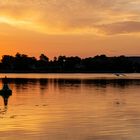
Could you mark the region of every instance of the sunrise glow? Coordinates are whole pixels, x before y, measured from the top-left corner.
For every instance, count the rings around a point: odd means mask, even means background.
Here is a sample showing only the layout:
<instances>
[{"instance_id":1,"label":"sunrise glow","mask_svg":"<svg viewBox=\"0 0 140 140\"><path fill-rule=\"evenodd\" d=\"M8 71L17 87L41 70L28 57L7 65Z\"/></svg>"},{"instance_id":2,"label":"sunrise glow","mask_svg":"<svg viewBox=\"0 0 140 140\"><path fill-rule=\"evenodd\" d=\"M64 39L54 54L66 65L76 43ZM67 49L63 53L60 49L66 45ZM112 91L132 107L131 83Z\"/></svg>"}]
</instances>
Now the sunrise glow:
<instances>
[{"instance_id":1,"label":"sunrise glow","mask_svg":"<svg viewBox=\"0 0 140 140\"><path fill-rule=\"evenodd\" d=\"M24 2L20 0L7 0L3 1L0 1L0 41L0 49L2 50L0 55L7 54L14 55L17 51L19 52L37 56L42 52L50 57L57 56L62 54L69 55L78 55L82 57L91 56L103 53L109 55L139 55L140 49L139 45L140 43L140 18L139 14L140 10L139 8L140 4L140 0L125 0L121 1L111 0L112 1L104 0L105 1L97 0L74 0L70 1L62 0L57 1L55 0L48 1L44 0L34 0L30 1L26 0Z\"/></svg>"}]
</instances>

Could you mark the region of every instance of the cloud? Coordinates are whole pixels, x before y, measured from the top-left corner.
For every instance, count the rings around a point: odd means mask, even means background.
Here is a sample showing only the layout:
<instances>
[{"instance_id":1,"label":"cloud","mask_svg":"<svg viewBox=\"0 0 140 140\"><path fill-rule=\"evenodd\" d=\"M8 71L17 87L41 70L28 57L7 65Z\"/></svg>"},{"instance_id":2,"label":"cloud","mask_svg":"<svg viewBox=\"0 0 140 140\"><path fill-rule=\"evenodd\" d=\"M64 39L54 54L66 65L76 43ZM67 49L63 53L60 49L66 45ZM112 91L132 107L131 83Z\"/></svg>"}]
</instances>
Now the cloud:
<instances>
[{"instance_id":1,"label":"cloud","mask_svg":"<svg viewBox=\"0 0 140 140\"><path fill-rule=\"evenodd\" d=\"M42 31L48 33L67 33L65 34L74 33L92 33L99 34L98 30L111 34L138 32L140 31L135 27L139 25L132 26L140 22L140 14L139 16L140 8L140 1L138 0L101 0L68 0L70 1L64 0L11 0L0 0L0 17L4 17L10 21L14 21L14 23L18 23L18 25L24 21L24 23L30 23L34 27L33 30ZM24 28L21 24L20 28Z\"/></svg>"},{"instance_id":2,"label":"cloud","mask_svg":"<svg viewBox=\"0 0 140 140\"><path fill-rule=\"evenodd\" d=\"M140 33L140 22L131 21L127 21L125 22L121 22L103 25L98 26L99 29L103 31L107 34L111 34L109 35L114 34L121 34L136 33Z\"/></svg>"}]
</instances>

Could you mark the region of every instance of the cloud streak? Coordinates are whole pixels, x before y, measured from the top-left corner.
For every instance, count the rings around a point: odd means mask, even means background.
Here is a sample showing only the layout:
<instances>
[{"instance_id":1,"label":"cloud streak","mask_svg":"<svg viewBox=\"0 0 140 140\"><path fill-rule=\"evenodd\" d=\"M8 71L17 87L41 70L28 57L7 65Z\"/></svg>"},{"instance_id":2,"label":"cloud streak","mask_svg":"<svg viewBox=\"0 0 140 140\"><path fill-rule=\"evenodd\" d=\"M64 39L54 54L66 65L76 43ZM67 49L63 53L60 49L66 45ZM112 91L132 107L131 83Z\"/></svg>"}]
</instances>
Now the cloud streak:
<instances>
[{"instance_id":1,"label":"cloud streak","mask_svg":"<svg viewBox=\"0 0 140 140\"><path fill-rule=\"evenodd\" d=\"M104 25L102 25L98 26L99 29L105 32L105 33L110 35L115 34L121 34L136 33L140 33L140 22L131 21L127 21L125 22L120 22Z\"/></svg>"}]
</instances>

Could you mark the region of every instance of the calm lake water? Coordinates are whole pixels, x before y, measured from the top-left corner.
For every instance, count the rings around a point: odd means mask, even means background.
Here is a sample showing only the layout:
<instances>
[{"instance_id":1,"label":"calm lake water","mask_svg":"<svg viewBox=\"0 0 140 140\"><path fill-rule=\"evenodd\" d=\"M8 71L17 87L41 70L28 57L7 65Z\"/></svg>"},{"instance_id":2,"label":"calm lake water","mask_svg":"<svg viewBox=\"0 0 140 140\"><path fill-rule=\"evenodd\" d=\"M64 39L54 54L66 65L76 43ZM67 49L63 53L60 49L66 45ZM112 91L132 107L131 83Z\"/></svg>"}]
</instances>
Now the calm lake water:
<instances>
[{"instance_id":1,"label":"calm lake water","mask_svg":"<svg viewBox=\"0 0 140 140\"><path fill-rule=\"evenodd\" d=\"M129 74L117 76L113 74L4 74L0 74L0 78L2 78L7 75L9 79L9 86L13 91L13 95L9 97L8 104L7 108L4 106L3 99L4 98L0 97L0 140L70 140L140 140L140 74ZM0 86L2 89L2 80L0 79Z\"/></svg>"}]
</instances>

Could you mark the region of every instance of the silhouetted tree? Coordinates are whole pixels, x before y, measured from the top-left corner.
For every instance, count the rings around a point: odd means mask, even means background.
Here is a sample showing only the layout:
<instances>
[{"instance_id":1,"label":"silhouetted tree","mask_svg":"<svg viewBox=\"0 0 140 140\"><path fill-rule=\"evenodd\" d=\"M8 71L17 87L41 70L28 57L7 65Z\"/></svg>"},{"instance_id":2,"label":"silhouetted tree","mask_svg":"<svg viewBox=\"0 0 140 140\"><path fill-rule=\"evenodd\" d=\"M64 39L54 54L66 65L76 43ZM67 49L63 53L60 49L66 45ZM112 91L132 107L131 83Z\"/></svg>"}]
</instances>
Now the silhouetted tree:
<instances>
[{"instance_id":1,"label":"silhouetted tree","mask_svg":"<svg viewBox=\"0 0 140 140\"><path fill-rule=\"evenodd\" d=\"M40 56L40 61L49 62L49 59L46 55L42 54Z\"/></svg>"},{"instance_id":2,"label":"silhouetted tree","mask_svg":"<svg viewBox=\"0 0 140 140\"><path fill-rule=\"evenodd\" d=\"M24 54L19 54L18 52L15 56L14 67L15 70L18 70L23 71L35 69L36 65L36 58L34 57L28 57L28 56Z\"/></svg>"},{"instance_id":3,"label":"silhouetted tree","mask_svg":"<svg viewBox=\"0 0 140 140\"><path fill-rule=\"evenodd\" d=\"M128 57L124 56L112 57L108 57L105 55L98 55L94 57L90 57L82 59L81 58L77 56L73 56L69 57L65 56L54 57L54 59L49 61L49 59L46 55L42 54L40 56L38 61L35 57L30 57L25 54L23 54L17 53L15 56L5 55L2 57L0 65L0 71L3 72L140 72L140 57Z\"/></svg>"},{"instance_id":4,"label":"silhouetted tree","mask_svg":"<svg viewBox=\"0 0 140 140\"><path fill-rule=\"evenodd\" d=\"M7 55L5 55L3 56L1 61L3 65L2 65L4 69L8 70L9 69L13 69L13 65L14 61L15 60L13 56Z\"/></svg>"}]
</instances>

